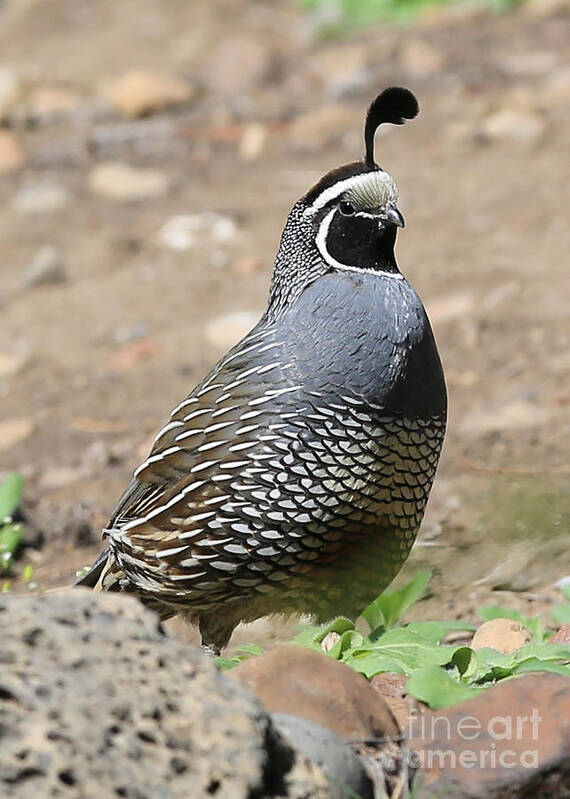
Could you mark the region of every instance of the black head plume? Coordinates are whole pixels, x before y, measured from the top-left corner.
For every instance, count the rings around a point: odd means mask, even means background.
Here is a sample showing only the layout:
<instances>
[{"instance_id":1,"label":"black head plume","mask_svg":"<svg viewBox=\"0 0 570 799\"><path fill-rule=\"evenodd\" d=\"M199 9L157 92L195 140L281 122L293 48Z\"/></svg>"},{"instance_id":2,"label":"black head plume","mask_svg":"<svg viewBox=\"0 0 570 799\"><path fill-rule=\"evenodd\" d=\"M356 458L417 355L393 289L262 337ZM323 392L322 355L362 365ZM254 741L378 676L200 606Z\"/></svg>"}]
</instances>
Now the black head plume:
<instances>
[{"instance_id":1,"label":"black head plume","mask_svg":"<svg viewBox=\"0 0 570 799\"><path fill-rule=\"evenodd\" d=\"M365 125L365 165L371 169L375 167L374 154L374 138L377 128L384 123L389 123L401 125L408 119L413 119L419 113L419 104L413 93L406 88L398 87L391 87L384 90L372 103L367 113Z\"/></svg>"}]
</instances>

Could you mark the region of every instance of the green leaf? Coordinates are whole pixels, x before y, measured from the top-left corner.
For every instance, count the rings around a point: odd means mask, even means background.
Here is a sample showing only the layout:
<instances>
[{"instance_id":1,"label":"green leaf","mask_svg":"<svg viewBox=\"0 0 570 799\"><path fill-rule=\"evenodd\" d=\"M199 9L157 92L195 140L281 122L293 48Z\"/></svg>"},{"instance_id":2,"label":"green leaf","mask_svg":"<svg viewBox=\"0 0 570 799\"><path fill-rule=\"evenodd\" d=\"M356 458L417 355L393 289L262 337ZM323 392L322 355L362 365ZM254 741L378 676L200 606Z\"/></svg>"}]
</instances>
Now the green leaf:
<instances>
[{"instance_id":1,"label":"green leaf","mask_svg":"<svg viewBox=\"0 0 570 799\"><path fill-rule=\"evenodd\" d=\"M239 646L236 651L236 655L230 658L220 657L215 658L216 664L223 670L229 670L251 657L264 654L264 650L259 646L255 644Z\"/></svg>"},{"instance_id":2,"label":"green leaf","mask_svg":"<svg viewBox=\"0 0 570 799\"><path fill-rule=\"evenodd\" d=\"M393 671L409 675L415 670L427 665L442 665L450 662L454 652L454 648L449 646L439 646L411 631L406 628L396 628L386 632L372 643L364 642L361 648L350 651L344 658L345 662L352 666L357 670L369 677L384 671Z\"/></svg>"},{"instance_id":3,"label":"green leaf","mask_svg":"<svg viewBox=\"0 0 570 799\"><path fill-rule=\"evenodd\" d=\"M22 476L15 472L8 475L0 485L0 525L5 518L10 518L21 502L23 494L24 481Z\"/></svg>"},{"instance_id":4,"label":"green leaf","mask_svg":"<svg viewBox=\"0 0 570 799\"><path fill-rule=\"evenodd\" d=\"M409 694L426 703L433 709L443 709L479 695L483 689L457 682L444 670L437 666L428 666L414 672L407 681L406 688Z\"/></svg>"},{"instance_id":5,"label":"green leaf","mask_svg":"<svg viewBox=\"0 0 570 799\"><path fill-rule=\"evenodd\" d=\"M248 657L262 655L266 653L263 648L256 644L248 644L240 646L236 649L236 653L239 655L242 660Z\"/></svg>"},{"instance_id":6,"label":"green leaf","mask_svg":"<svg viewBox=\"0 0 570 799\"><path fill-rule=\"evenodd\" d=\"M570 677L570 664L562 664L545 661L537 658L528 658L515 666L512 671L513 676L514 675L531 672L550 672L560 674L564 676Z\"/></svg>"},{"instance_id":7,"label":"green leaf","mask_svg":"<svg viewBox=\"0 0 570 799\"><path fill-rule=\"evenodd\" d=\"M479 615L486 621L498 618L507 618L519 622L530 632L532 636L540 639L544 638L546 630L543 620L539 617L528 617L516 610L504 608L499 606L488 606L483 608L479 611Z\"/></svg>"},{"instance_id":8,"label":"green leaf","mask_svg":"<svg viewBox=\"0 0 570 799\"><path fill-rule=\"evenodd\" d=\"M357 630L346 630L341 636L339 640L331 649L328 653L329 656L338 660L343 659L344 654L349 651L363 646L364 640L363 636Z\"/></svg>"},{"instance_id":9,"label":"green leaf","mask_svg":"<svg viewBox=\"0 0 570 799\"><path fill-rule=\"evenodd\" d=\"M293 639L291 643L300 645L312 647L320 650L320 643L329 632L336 632L340 635L349 630L354 630L354 623L350 620L344 617L338 617L329 623L321 625L304 625Z\"/></svg>"},{"instance_id":10,"label":"green leaf","mask_svg":"<svg viewBox=\"0 0 570 799\"><path fill-rule=\"evenodd\" d=\"M456 667L460 676L463 678L469 678L477 671L478 661L476 653L471 647L463 646L455 650L451 661Z\"/></svg>"},{"instance_id":11,"label":"green leaf","mask_svg":"<svg viewBox=\"0 0 570 799\"><path fill-rule=\"evenodd\" d=\"M384 655L378 652L363 648L359 648L345 657L342 661L369 679L382 672L392 672L404 674L410 673L403 669L400 660L392 658L388 655Z\"/></svg>"},{"instance_id":12,"label":"green leaf","mask_svg":"<svg viewBox=\"0 0 570 799\"><path fill-rule=\"evenodd\" d=\"M431 572L426 571L418 573L404 588L387 590L378 596L364 611L362 615L372 631L381 625L391 629L410 607L422 597L431 577Z\"/></svg>"},{"instance_id":13,"label":"green leaf","mask_svg":"<svg viewBox=\"0 0 570 799\"><path fill-rule=\"evenodd\" d=\"M515 663L520 663L529 658L535 658L540 661L545 662L552 662L570 660L570 646L563 644L557 644L534 642L530 642L519 650L513 655Z\"/></svg>"},{"instance_id":14,"label":"green leaf","mask_svg":"<svg viewBox=\"0 0 570 799\"><path fill-rule=\"evenodd\" d=\"M471 662L467 676L470 682L482 684L502 679L511 675L515 663L514 656L501 653L489 647L476 650L476 661Z\"/></svg>"},{"instance_id":15,"label":"green leaf","mask_svg":"<svg viewBox=\"0 0 570 799\"><path fill-rule=\"evenodd\" d=\"M443 642L448 633L455 630L466 631L466 632L475 631L476 627L462 622L453 621L447 622L425 622L412 622L405 625L405 629L414 632L423 637L436 643Z\"/></svg>"},{"instance_id":16,"label":"green leaf","mask_svg":"<svg viewBox=\"0 0 570 799\"><path fill-rule=\"evenodd\" d=\"M551 608L550 613L555 622L560 625L570 624L570 604L559 604L561 605L556 605Z\"/></svg>"},{"instance_id":17,"label":"green leaf","mask_svg":"<svg viewBox=\"0 0 570 799\"><path fill-rule=\"evenodd\" d=\"M18 547L22 538L23 530L22 525L10 523L0 527L0 573L9 569L12 558Z\"/></svg>"},{"instance_id":18,"label":"green leaf","mask_svg":"<svg viewBox=\"0 0 570 799\"><path fill-rule=\"evenodd\" d=\"M238 665L240 662L239 658L235 658L216 657L214 662L222 671L226 671L231 669Z\"/></svg>"}]
</instances>

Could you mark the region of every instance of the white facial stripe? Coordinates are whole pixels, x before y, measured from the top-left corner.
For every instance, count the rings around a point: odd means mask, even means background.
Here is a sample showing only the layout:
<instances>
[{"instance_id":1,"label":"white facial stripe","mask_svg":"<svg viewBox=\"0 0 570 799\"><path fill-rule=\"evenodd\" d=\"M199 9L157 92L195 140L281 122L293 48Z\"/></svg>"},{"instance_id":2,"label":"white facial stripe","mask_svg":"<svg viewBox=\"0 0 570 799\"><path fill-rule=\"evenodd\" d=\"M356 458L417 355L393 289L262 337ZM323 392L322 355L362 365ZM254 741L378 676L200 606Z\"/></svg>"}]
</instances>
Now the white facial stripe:
<instances>
[{"instance_id":1,"label":"white facial stripe","mask_svg":"<svg viewBox=\"0 0 570 799\"><path fill-rule=\"evenodd\" d=\"M322 192L304 212L308 215L312 214L346 192L352 194L356 200L360 200L373 206L382 205L388 201L396 202L398 197L397 187L391 175L382 171L376 171L358 175L336 183Z\"/></svg>"},{"instance_id":2,"label":"white facial stripe","mask_svg":"<svg viewBox=\"0 0 570 799\"><path fill-rule=\"evenodd\" d=\"M344 264L336 260L328 251L326 245L326 240L329 228L333 217L338 209L332 208L321 223L316 238L316 242L318 250L325 261L331 266L337 269L349 271L370 273L370 274L387 276L396 279L403 279L403 275L398 272L391 272L383 270L378 270L353 266Z\"/></svg>"}]
</instances>

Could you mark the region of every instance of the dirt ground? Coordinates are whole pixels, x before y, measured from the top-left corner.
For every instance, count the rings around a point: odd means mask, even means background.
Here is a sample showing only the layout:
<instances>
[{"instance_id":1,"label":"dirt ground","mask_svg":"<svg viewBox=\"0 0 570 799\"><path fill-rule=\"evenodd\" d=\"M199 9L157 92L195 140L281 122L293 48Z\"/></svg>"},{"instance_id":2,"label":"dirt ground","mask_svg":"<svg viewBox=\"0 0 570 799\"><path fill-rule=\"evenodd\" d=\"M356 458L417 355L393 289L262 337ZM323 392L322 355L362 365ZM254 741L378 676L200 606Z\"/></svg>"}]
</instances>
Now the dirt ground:
<instances>
[{"instance_id":1,"label":"dirt ground","mask_svg":"<svg viewBox=\"0 0 570 799\"><path fill-rule=\"evenodd\" d=\"M396 248L400 267L422 295L436 331L450 392L449 433L421 537L400 579L422 568L433 569L432 595L415 609L416 616L470 618L484 604L505 604L536 614L558 598L554 583L569 572L569 366L568 176L570 27L568 5L538 0L502 16L463 7L436 12L406 28L380 25L332 39L320 37L317 24L290 2L110 0L7 0L0 5L0 67L18 83L2 117L2 83L0 79L0 119L21 157L0 176L0 475L16 468L26 476L26 548L16 566L12 589L24 592L23 565L33 564L35 581L42 589L66 585L100 551L99 533L138 463L171 410L264 307L274 254L289 206L325 171L362 154L361 128L366 104L387 84L407 85L417 93L423 110L417 121L377 137L377 160L397 178L407 223ZM109 88L132 68L165 72L185 82L190 94L181 104L134 119L108 102ZM116 175L102 179L100 167L110 161L139 169L144 178L127 198ZM200 217L203 230L186 241L174 216L212 213L222 218Z\"/></svg>"}]
</instances>

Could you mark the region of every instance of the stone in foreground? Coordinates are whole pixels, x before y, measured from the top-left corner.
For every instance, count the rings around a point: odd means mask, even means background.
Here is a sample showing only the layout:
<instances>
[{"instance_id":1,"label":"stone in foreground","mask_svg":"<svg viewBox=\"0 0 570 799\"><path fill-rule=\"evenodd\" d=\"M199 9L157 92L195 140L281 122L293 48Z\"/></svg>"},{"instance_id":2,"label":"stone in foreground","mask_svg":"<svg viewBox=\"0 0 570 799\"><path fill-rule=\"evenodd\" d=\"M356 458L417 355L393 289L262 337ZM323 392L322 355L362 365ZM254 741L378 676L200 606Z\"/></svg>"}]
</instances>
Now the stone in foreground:
<instances>
[{"instance_id":1,"label":"stone in foreground","mask_svg":"<svg viewBox=\"0 0 570 799\"><path fill-rule=\"evenodd\" d=\"M243 799L277 797L296 799L330 799L330 793L321 770L297 755L274 728L269 717L244 687L220 674L213 662L196 649L163 634L156 617L132 598L74 590L42 596L0 595L0 798L5 799L111 799L199 799L216 795L217 799Z\"/></svg>"}]
</instances>

